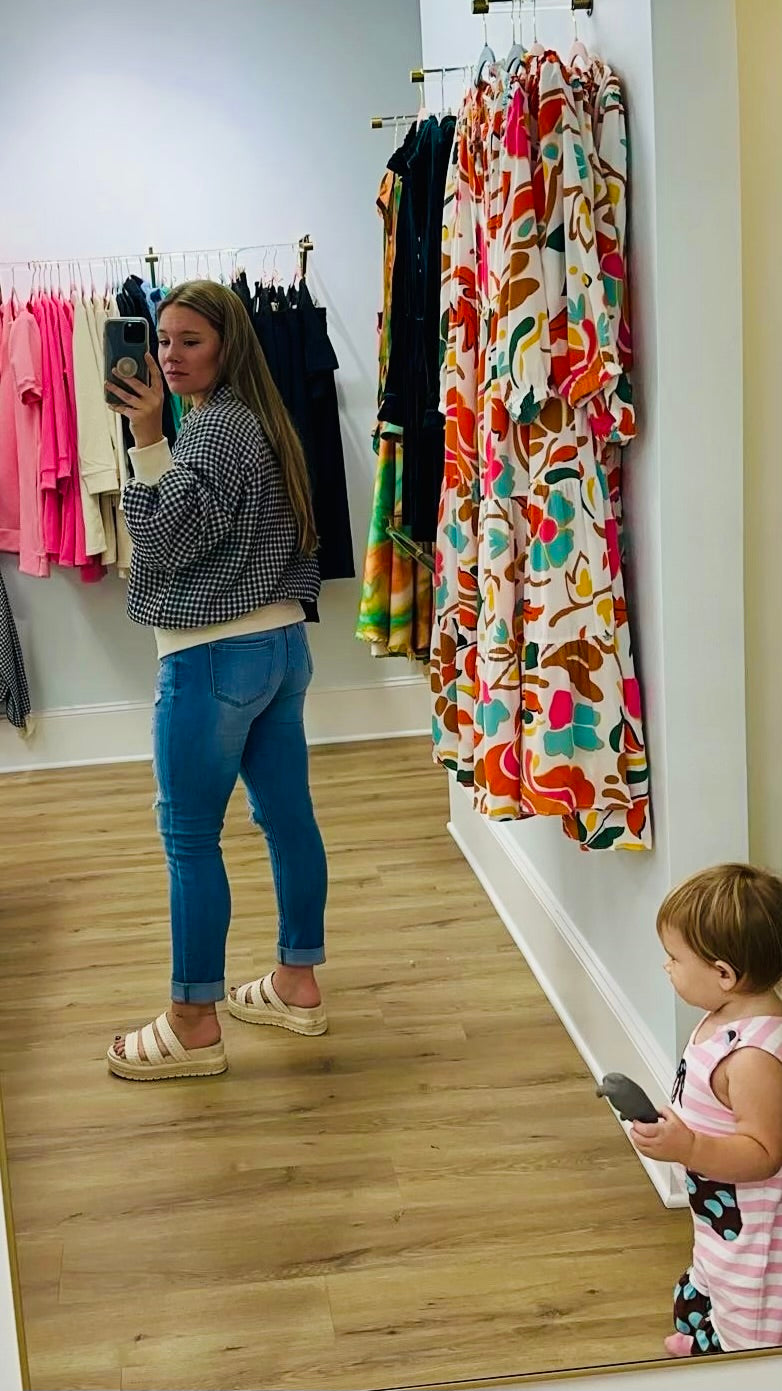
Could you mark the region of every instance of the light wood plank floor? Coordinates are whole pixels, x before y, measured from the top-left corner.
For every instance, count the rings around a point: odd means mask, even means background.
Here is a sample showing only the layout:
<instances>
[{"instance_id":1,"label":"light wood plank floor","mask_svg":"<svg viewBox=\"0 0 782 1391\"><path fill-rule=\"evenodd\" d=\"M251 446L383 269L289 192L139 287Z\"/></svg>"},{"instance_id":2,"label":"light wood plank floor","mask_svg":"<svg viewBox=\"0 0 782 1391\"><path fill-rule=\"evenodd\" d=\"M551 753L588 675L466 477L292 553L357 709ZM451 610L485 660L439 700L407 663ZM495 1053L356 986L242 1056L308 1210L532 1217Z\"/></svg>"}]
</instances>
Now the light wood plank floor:
<instances>
[{"instance_id":1,"label":"light wood plank floor","mask_svg":"<svg viewBox=\"0 0 782 1391\"><path fill-rule=\"evenodd\" d=\"M324 748L313 755L313 787L331 861L330 960L322 974L332 1032L314 1041L225 1021L231 1068L223 1078L174 1084L131 1084L108 1078L102 1056L115 1031L145 1022L163 1006L168 969L166 884L153 818L151 769L140 765L5 778L0 785L0 1057L33 1391L124 1391L376 1388L508 1375L657 1357L669 1322L670 1287L689 1255L688 1217L664 1212L564 1031L448 835L446 777L431 766L425 742ZM228 964L231 983L259 974L274 958L273 901L265 857L238 795L226 831L226 853L236 901Z\"/></svg>"}]
</instances>

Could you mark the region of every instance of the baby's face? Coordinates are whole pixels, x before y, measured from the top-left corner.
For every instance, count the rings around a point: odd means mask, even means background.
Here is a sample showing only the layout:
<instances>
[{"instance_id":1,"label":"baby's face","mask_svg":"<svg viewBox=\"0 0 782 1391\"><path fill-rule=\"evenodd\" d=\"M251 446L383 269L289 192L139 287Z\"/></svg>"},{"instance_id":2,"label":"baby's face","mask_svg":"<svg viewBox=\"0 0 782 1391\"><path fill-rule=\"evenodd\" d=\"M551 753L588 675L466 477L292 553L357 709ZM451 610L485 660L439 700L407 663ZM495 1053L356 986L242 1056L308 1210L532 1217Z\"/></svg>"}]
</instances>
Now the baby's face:
<instances>
[{"instance_id":1,"label":"baby's face","mask_svg":"<svg viewBox=\"0 0 782 1391\"><path fill-rule=\"evenodd\" d=\"M685 941L678 929L664 925L660 934L663 947L666 953L665 969L679 997L689 1004L712 1013L726 1003L726 994L735 984L735 974L726 979L727 970L722 963L709 962L700 957Z\"/></svg>"}]
</instances>

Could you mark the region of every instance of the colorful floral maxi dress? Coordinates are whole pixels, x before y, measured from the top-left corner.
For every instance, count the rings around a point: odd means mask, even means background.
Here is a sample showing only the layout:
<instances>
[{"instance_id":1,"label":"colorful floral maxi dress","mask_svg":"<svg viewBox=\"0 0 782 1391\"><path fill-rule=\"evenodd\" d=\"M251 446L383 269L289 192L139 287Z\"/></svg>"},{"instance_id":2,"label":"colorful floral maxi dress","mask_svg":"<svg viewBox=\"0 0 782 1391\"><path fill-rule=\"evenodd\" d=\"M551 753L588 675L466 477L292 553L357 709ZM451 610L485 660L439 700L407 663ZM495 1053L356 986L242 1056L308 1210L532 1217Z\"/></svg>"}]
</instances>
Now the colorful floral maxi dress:
<instances>
[{"instance_id":1,"label":"colorful floral maxi dress","mask_svg":"<svg viewBox=\"0 0 782 1391\"><path fill-rule=\"evenodd\" d=\"M626 139L620 89L609 71L570 75L554 54L528 59L518 81L495 68L487 84L468 93L458 123L445 215L443 304L448 310L443 392L446 417L446 472L441 499L432 654L433 727L436 757L473 788L476 808L497 820L552 814L584 849L648 848L651 836L640 696L634 671L620 557L618 448L635 430L627 374L630 365L625 256Z\"/></svg>"}]
</instances>

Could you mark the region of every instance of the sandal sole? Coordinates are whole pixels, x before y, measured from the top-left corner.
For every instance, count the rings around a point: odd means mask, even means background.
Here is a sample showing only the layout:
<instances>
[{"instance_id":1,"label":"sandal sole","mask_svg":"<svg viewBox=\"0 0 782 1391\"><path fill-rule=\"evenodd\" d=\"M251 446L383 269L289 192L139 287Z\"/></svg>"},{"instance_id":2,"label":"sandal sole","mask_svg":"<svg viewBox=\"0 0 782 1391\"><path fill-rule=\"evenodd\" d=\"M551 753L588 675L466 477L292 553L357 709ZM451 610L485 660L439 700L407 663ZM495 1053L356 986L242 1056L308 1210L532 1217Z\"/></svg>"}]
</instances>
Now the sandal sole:
<instances>
[{"instance_id":1,"label":"sandal sole","mask_svg":"<svg viewBox=\"0 0 782 1391\"><path fill-rule=\"evenodd\" d=\"M274 1011L261 1011L252 1006L246 1006L228 997L226 1003L229 1013L240 1021L256 1025L278 1027L303 1036L321 1036L328 1031L328 1020L322 1016L316 1021L300 1020L279 1014Z\"/></svg>"},{"instance_id":2,"label":"sandal sole","mask_svg":"<svg viewBox=\"0 0 782 1391\"><path fill-rule=\"evenodd\" d=\"M205 1078L223 1074L228 1068L227 1058L209 1063L176 1064L169 1068L159 1065L145 1067L127 1063L118 1057L107 1056L108 1068L112 1074L124 1080L139 1081L143 1082L150 1081L176 1080L192 1078Z\"/></svg>"}]
</instances>

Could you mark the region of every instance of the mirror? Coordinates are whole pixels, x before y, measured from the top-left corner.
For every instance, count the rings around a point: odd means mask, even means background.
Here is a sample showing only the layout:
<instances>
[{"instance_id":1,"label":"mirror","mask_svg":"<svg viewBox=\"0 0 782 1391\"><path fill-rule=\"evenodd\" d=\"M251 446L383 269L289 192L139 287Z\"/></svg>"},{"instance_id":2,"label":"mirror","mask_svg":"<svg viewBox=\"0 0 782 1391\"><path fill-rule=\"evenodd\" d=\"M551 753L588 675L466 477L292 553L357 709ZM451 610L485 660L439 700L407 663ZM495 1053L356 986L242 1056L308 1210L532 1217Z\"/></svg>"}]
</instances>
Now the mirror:
<instances>
[{"instance_id":1,"label":"mirror","mask_svg":"<svg viewBox=\"0 0 782 1391\"><path fill-rule=\"evenodd\" d=\"M770 185L782 199L759 71L777 50L740 2L741 115L760 153L739 172L733 4L712 0L707 28L696 0L663 7L601 0L579 20L581 100L598 121L608 72L620 74L633 158L630 230L636 436L622 460L622 528L582 526L587 512L615 522L616 468L580 473L595 436L587 404L553 403L573 441L550 464L571 513L508 487L461 496L447 541L458 552L482 500L482 631L506 621L506 642L483 646L478 724L439 646L435 763L427 669L432 599L448 582L425 527L406 521L406 479L425 476L428 444L379 403L377 311L402 262L388 228L409 228L394 181L410 154L457 120L482 31L468 0L349 1L257 6L199 0L187 10L138 0L130 27L90 3L65 15L29 0L7 37L1 158L10 267L0 264L0 570L29 684L34 724L20 740L11 717L26 704L3 604L9 721L0 724L0 1076L4 1123L0 1160L10 1258L0 1246L1 1391L141 1391L436 1387L645 1368L661 1391L679 1367L665 1357L675 1282L691 1261L693 1227L682 1170L666 1160L643 1163L597 1086L605 1072L627 1073L662 1108L696 1017L672 992L654 923L669 887L708 863L747 858L778 868L777 826L769 633L774 630L773 544L747 546L748 684L744 680L742 508L763 537L774 519L776 440L765 411L776 354L765 330ZM525 694L551 688L554 648L573 647L543 766L479 757L497 749L518 655L496 561L511 511L529 558L529 627L548 578L562 573L561 640L526 645ZM286 511L254 411L213 388L217 347L204 325L221 292L244 305L242 368L262 351L302 449L272 412L263 425L294 480L313 474L323 587L316 601L303 511ZM117 317L144 317L167 385L136 440L103 409L99 332ZM637 686L621 682L626 725L588 720L600 636L621 561L643 712L641 749L628 737ZM636 854L614 846L583 785L565 837L552 764L594 773L614 748L609 793L640 785L648 747L652 812L635 824ZM520 10L529 49L515 82L573 44L568 5L490 4L487 32L501 72ZM16 547L7 522L10 415L16 459L46 456L48 482L19 493ZM508 433L533 464L541 405L525 380ZM478 336L493 322L492 260L483 285L457 302ZM203 430L211 411L237 445L216 484ZM430 82L428 120L410 119L410 67L447 68ZM508 338L496 341L497 364L532 333L508 292ZM36 393L19 366L36 329L49 365ZM41 493L40 548L23 554L24 508ZM743 478L741 339L753 401ZM753 232L743 324L739 207ZM299 565L292 586L258 566L280 550ZM268 486L281 509L262 547L247 519L268 513ZM316 931L325 886L317 823L329 868L325 965ZM603 233L574 198L572 225L585 240ZM775 1358L742 1361L742 1381L775 1373ZM84 531L50 528L78 498ZM228 803L222 840L231 912L216 850L221 798ZM299 717L305 688L312 821ZM718 1387L737 1372L734 1358L708 1362ZM179 1008L172 1040L164 1017L172 974ZM240 572L253 606L225 607ZM191 1066L207 1074L153 1081L152 1071ZM440 309L439 246L426 287ZM564 318L588 304L585 271ZM439 359L423 404L437 416ZM196 279L213 287L188 300L175 286ZM223 999L219 940L230 916L225 982ZM525 777L536 805L509 806ZM33 409L54 433L24 435ZM478 731L474 787L464 746ZM231 637L188 640L231 621ZM242 622L278 604L275 624ZM469 624L454 620L453 664ZM507 158L523 160L523 120Z\"/></svg>"}]
</instances>

